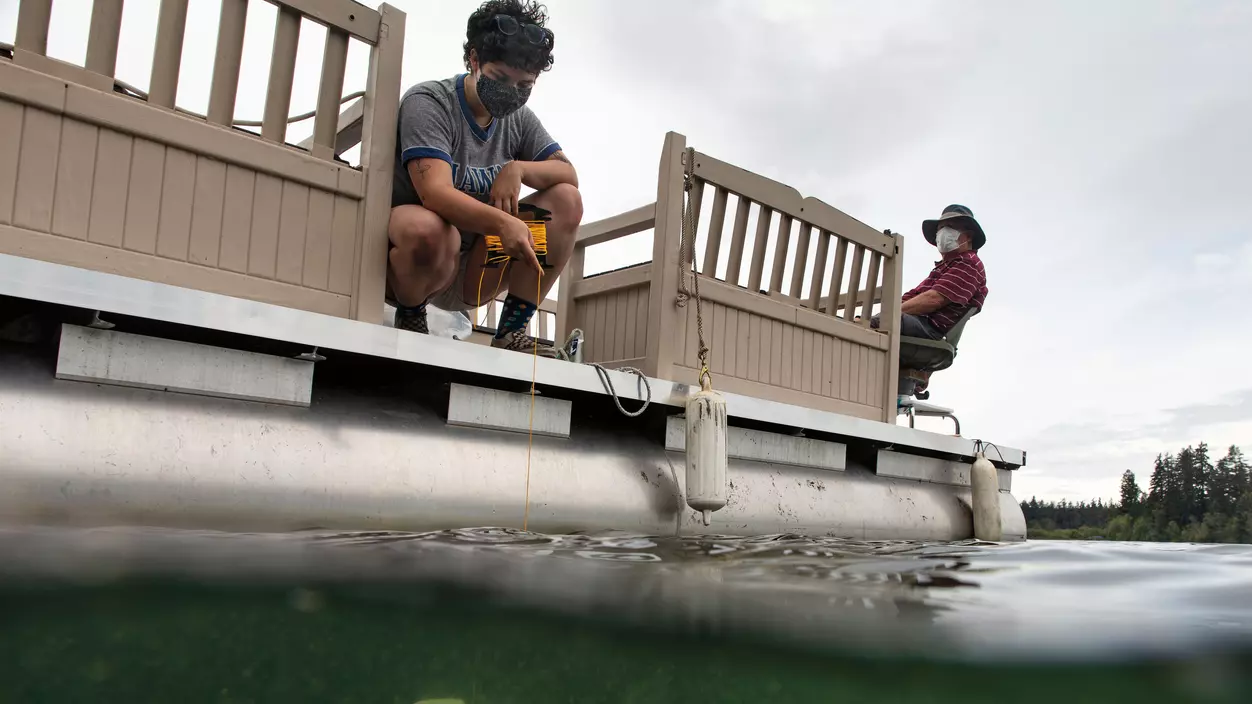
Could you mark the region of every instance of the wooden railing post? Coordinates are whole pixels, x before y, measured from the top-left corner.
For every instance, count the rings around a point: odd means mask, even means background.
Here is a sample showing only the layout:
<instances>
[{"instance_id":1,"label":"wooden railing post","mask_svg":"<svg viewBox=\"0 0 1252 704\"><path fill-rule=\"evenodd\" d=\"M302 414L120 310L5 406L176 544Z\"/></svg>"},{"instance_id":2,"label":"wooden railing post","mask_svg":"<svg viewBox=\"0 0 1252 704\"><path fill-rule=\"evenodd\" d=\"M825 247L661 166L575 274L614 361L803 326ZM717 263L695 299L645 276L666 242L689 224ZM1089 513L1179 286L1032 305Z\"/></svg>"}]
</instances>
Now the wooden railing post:
<instances>
[{"instance_id":1,"label":"wooden railing post","mask_svg":"<svg viewBox=\"0 0 1252 704\"><path fill-rule=\"evenodd\" d=\"M345 72L348 44L348 36L346 32L333 28L328 28L327 32L313 135L314 144L311 151L314 157L330 160L334 158L338 124L339 108Z\"/></svg>"},{"instance_id":2,"label":"wooden railing post","mask_svg":"<svg viewBox=\"0 0 1252 704\"><path fill-rule=\"evenodd\" d=\"M829 245L832 238L830 233L818 230L818 245L816 253L808 300L808 307L815 311L821 312L822 290L825 276Z\"/></svg>"},{"instance_id":3,"label":"wooden railing post","mask_svg":"<svg viewBox=\"0 0 1252 704\"><path fill-rule=\"evenodd\" d=\"M681 253L684 268L690 268L696 260L696 243L702 204L702 199L705 183L698 179L693 177L690 189L685 198L689 199L692 212L691 237L687 244L688 250Z\"/></svg>"},{"instance_id":4,"label":"wooden railing post","mask_svg":"<svg viewBox=\"0 0 1252 704\"><path fill-rule=\"evenodd\" d=\"M686 136L670 131L666 136L660 158L650 287L649 294L646 357L642 371L648 376L675 380L672 368L676 360L676 344L684 337L675 333L686 328L686 310L675 305L678 284L677 271L680 255L684 198L683 178L684 172L683 160L686 147Z\"/></svg>"},{"instance_id":5,"label":"wooden railing post","mask_svg":"<svg viewBox=\"0 0 1252 704\"><path fill-rule=\"evenodd\" d=\"M860 324L866 328L870 327L874 303L879 293L878 279L882 262L882 254L875 251L871 256L869 271L866 280L865 298L862 303Z\"/></svg>"},{"instance_id":6,"label":"wooden railing post","mask_svg":"<svg viewBox=\"0 0 1252 704\"><path fill-rule=\"evenodd\" d=\"M229 127L233 118L237 92L244 39L248 0L222 0L219 22L218 34L207 117L209 122Z\"/></svg>"},{"instance_id":7,"label":"wooden railing post","mask_svg":"<svg viewBox=\"0 0 1252 704\"><path fill-rule=\"evenodd\" d=\"M276 20L268 86L261 131L262 138L283 144L285 141L298 47L301 16L298 12L284 5L280 6Z\"/></svg>"},{"instance_id":8,"label":"wooden railing post","mask_svg":"<svg viewBox=\"0 0 1252 704\"><path fill-rule=\"evenodd\" d=\"M188 0L162 0L158 16L158 25L152 66L148 100L150 105L173 109L175 104L184 38L188 6Z\"/></svg>"},{"instance_id":9,"label":"wooden railing post","mask_svg":"<svg viewBox=\"0 0 1252 704\"><path fill-rule=\"evenodd\" d=\"M534 336L540 339L551 339L549 336L548 314L542 311L538 311L534 317L535 327ZM561 341L556 341L557 345L560 345Z\"/></svg>"},{"instance_id":10,"label":"wooden railing post","mask_svg":"<svg viewBox=\"0 0 1252 704\"><path fill-rule=\"evenodd\" d=\"M364 110L364 130L361 152L361 168L365 175L365 195L360 219L351 315L358 320L376 321L383 306L388 246L388 225L390 217L396 134L401 87L400 83L405 31L405 13L387 4L379 7L381 18L377 43L371 50Z\"/></svg>"},{"instance_id":11,"label":"wooden railing post","mask_svg":"<svg viewBox=\"0 0 1252 704\"><path fill-rule=\"evenodd\" d=\"M812 230L812 225L804 221L800 228L796 249L790 291L791 297L798 300L803 300L803 287L807 264L807 260Z\"/></svg>"},{"instance_id":12,"label":"wooden railing post","mask_svg":"<svg viewBox=\"0 0 1252 704\"><path fill-rule=\"evenodd\" d=\"M46 55L50 22L51 18L52 0L20 0L16 33L15 38L15 49L24 50L41 56Z\"/></svg>"},{"instance_id":13,"label":"wooden railing post","mask_svg":"<svg viewBox=\"0 0 1252 704\"><path fill-rule=\"evenodd\" d=\"M767 290L771 292L782 292L783 279L790 246L790 233L794 218L781 212L776 236L774 261L771 270L770 280Z\"/></svg>"},{"instance_id":14,"label":"wooden railing post","mask_svg":"<svg viewBox=\"0 0 1252 704\"><path fill-rule=\"evenodd\" d=\"M728 266L725 281L732 285L739 285L743 254L745 246L747 225L750 213L751 201L748 197L742 194L737 194L737 206L728 258Z\"/></svg>"},{"instance_id":15,"label":"wooden railing post","mask_svg":"<svg viewBox=\"0 0 1252 704\"><path fill-rule=\"evenodd\" d=\"M847 252L851 243L835 234L836 253L831 276L831 280L825 312L832 316L836 316L840 306L839 301L842 290ZM852 285L854 292L857 285L854 281Z\"/></svg>"},{"instance_id":16,"label":"wooden railing post","mask_svg":"<svg viewBox=\"0 0 1252 704\"><path fill-rule=\"evenodd\" d=\"M715 194L712 209L704 259L700 271L702 275L715 278L721 245L728 194L727 189L715 186Z\"/></svg>"},{"instance_id":17,"label":"wooden railing post","mask_svg":"<svg viewBox=\"0 0 1252 704\"><path fill-rule=\"evenodd\" d=\"M754 242L747 287L753 293L759 293L762 279L767 245L769 238L769 230L773 215L773 210L761 202L759 210L757 226L754 238Z\"/></svg>"},{"instance_id":18,"label":"wooden railing post","mask_svg":"<svg viewBox=\"0 0 1252 704\"><path fill-rule=\"evenodd\" d=\"M853 244L853 256L848 284L849 288L845 295L843 307L844 312L843 319L850 323L854 320L857 297L860 290L863 268L865 248L857 244ZM835 315L834 307L830 314ZM832 300L832 306L838 303Z\"/></svg>"},{"instance_id":19,"label":"wooden railing post","mask_svg":"<svg viewBox=\"0 0 1252 704\"><path fill-rule=\"evenodd\" d=\"M117 38L120 28L121 0L101 0L97 2L90 23L86 67L46 56L51 16L52 0L20 0L13 54L13 63L35 71L103 91L112 92L114 87L113 77L93 68L98 65L104 66L111 59L115 63ZM109 46L108 25L113 27L111 51Z\"/></svg>"},{"instance_id":20,"label":"wooden railing post","mask_svg":"<svg viewBox=\"0 0 1252 704\"><path fill-rule=\"evenodd\" d=\"M90 71L112 78L115 73L123 6L123 0L95 0L92 10L85 67Z\"/></svg>"},{"instance_id":21,"label":"wooden railing post","mask_svg":"<svg viewBox=\"0 0 1252 704\"><path fill-rule=\"evenodd\" d=\"M883 421L890 424L895 424L897 416L896 401L898 386L901 306L903 257L904 241L902 235L896 234L894 252L886 262L883 275L882 298L879 317L880 321L879 329L887 331L890 341L886 359L886 369L881 397L883 401Z\"/></svg>"},{"instance_id":22,"label":"wooden railing post","mask_svg":"<svg viewBox=\"0 0 1252 704\"><path fill-rule=\"evenodd\" d=\"M572 254L558 280L559 291L558 308L556 319L555 339L560 345L573 329L575 303L574 292L577 282L583 280L586 246L582 244L576 243Z\"/></svg>"}]
</instances>

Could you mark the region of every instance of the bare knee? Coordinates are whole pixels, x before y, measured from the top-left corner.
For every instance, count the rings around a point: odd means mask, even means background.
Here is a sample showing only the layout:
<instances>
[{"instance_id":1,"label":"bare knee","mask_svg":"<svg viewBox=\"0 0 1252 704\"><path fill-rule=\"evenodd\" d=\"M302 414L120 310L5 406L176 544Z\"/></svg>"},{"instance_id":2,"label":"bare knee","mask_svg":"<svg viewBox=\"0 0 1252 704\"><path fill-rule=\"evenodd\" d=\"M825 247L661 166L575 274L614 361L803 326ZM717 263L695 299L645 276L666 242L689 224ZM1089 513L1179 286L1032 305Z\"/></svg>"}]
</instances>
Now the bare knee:
<instances>
[{"instance_id":1,"label":"bare knee","mask_svg":"<svg viewBox=\"0 0 1252 704\"><path fill-rule=\"evenodd\" d=\"M543 193L543 207L552 212L552 223L549 229L550 244L572 250L577 229L583 217L583 203L580 191L574 185L562 183L546 189Z\"/></svg>"},{"instance_id":2,"label":"bare knee","mask_svg":"<svg viewBox=\"0 0 1252 704\"><path fill-rule=\"evenodd\" d=\"M400 257L416 266L436 268L440 270L454 268L460 245L459 231L433 212L419 206L398 206L392 210L388 234L394 248L392 257Z\"/></svg>"},{"instance_id":3,"label":"bare knee","mask_svg":"<svg viewBox=\"0 0 1252 704\"><path fill-rule=\"evenodd\" d=\"M566 224L576 225L581 222L583 215L583 203L580 191L574 185L562 183L545 190L545 194L551 205L548 209L552 211L555 218Z\"/></svg>"}]
</instances>

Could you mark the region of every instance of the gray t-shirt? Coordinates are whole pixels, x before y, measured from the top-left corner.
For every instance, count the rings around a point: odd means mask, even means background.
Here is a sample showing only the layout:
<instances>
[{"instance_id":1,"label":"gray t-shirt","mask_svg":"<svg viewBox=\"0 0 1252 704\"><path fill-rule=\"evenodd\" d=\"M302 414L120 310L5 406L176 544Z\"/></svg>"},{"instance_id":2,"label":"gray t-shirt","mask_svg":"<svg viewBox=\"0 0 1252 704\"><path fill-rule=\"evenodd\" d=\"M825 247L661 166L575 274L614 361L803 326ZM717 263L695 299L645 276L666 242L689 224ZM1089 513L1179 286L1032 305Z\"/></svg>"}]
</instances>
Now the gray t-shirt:
<instances>
[{"instance_id":1,"label":"gray t-shirt","mask_svg":"<svg viewBox=\"0 0 1252 704\"><path fill-rule=\"evenodd\" d=\"M419 83L408 90L401 99L398 124L397 151L392 206L421 203L407 170L407 163L416 158L440 158L451 164L453 182L456 188L487 203L496 175L508 161L543 161L561 149L531 110L525 106L511 114L494 120L485 131L476 123L465 96L464 85L465 73L452 78Z\"/></svg>"}]
</instances>

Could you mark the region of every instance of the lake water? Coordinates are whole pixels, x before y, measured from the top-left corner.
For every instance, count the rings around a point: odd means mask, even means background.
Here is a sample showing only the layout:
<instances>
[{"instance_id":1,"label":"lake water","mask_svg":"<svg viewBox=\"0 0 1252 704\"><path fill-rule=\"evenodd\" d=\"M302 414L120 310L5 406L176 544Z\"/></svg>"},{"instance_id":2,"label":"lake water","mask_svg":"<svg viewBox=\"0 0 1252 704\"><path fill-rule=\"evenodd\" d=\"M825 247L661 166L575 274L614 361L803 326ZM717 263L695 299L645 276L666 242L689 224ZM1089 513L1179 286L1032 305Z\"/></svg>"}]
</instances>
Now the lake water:
<instances>
[{"instance_id":1,"label":"lake water","mask_svg":"<svg viewBox=\"0 0 1252 704\"><path fill-rule=\"evenodd\" d=\"M12 528L0 530L0 702L432 702L755 702L860 701L893 702L1252 701L1252 546L1035 541L1017 544L870 542L779 535L750 538L678 538L610 534L553 536L490 528L423 533L232 534L143 529L83 530Z\"/></svg>"}]
</instances>

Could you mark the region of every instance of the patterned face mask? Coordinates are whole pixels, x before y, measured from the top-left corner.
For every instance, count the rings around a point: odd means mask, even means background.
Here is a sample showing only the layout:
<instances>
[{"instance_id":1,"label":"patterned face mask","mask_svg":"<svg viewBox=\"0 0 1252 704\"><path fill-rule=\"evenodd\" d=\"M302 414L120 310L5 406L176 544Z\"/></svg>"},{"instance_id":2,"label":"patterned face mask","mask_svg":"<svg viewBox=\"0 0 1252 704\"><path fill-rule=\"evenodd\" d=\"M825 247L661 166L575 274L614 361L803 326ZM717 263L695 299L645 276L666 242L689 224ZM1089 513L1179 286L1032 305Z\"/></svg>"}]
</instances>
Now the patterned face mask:
<instances>
[{"instance_id":1,"label":"patterned face mask","mask_svg":"<svg viewBox=\"0 0 1252 704\"><path fill-rule=\"evenodd\" d=\"M531 87L522 88L509 85L503 82L488 77L485 73L481 73L476 83L478 96L485 109L495 118L502 118L520 109L529 99L531 92Z\"/></svg>"}]
</instances>

